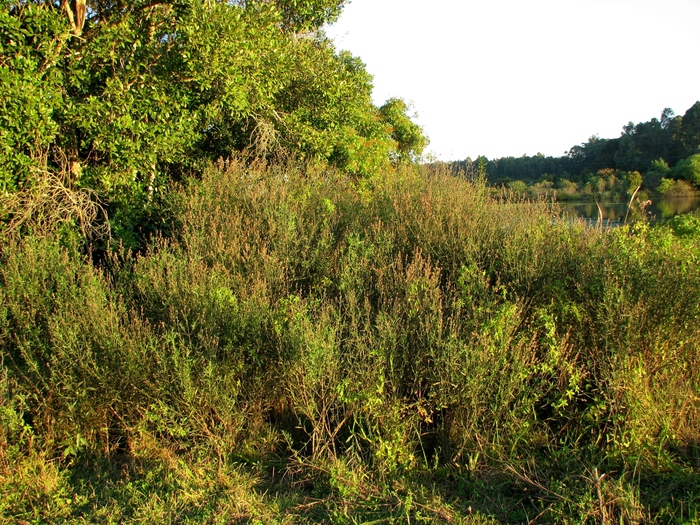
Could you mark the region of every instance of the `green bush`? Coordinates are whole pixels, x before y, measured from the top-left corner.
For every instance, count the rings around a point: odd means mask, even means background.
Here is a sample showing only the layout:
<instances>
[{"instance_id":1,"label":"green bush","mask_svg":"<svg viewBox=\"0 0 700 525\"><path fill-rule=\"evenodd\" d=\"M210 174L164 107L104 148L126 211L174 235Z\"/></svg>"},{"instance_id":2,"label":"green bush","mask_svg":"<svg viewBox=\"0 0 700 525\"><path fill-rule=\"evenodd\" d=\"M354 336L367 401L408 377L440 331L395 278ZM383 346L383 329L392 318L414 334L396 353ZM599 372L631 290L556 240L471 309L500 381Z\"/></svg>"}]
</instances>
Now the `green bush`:
<instances>
[{"instance_id":1,"label":"green bush","mask_svg":"<svg viewBox=\"0 0 700 525\"><path fill-rule=\"evenodd\" d=\"M700 154L696 154L680 161L674 168L672 172L676 178L688 181L697 187L700 186Z\"/></svg>"},{"instance_id":2,"label":"green bush","mask_svg":"<svg viewBox=\"0 0 700 525\"><path fill-rule=\"evenodd\" d=\"M696 237L700 232L700 219L697 215L691 214L682 214L676 216L669 220L667 224L673 231L677 235L683 237Z\"/></svg>"}]
</instances>

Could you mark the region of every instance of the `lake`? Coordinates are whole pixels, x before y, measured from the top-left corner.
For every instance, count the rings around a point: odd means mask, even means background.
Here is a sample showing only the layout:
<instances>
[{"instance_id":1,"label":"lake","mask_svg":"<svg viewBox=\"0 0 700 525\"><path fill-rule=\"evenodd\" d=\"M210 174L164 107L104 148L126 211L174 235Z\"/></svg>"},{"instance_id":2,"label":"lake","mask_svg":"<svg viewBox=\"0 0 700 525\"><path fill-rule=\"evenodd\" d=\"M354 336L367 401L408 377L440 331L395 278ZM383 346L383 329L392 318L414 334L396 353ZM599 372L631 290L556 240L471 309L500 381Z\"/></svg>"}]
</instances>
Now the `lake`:
<instances>
[{"instance_id":1,"label":"lake","mask_svg":"<svg viewBox=\"0 0 700 525\"><path fill-rule=\"evenodd\" d=\"M650 203L646 208L646 213L652 222L664 222L677 215L694 211L700 208L700 194L674 197L652 197ZM595 202L567 202L562 204L564 216L574 218L582 218L597 222L599 214L598 208ZM614 224L623 222L628 212L628 202L600 202L603 215L603 220ZM636 201L629 213L628 221L638 219L642 213Z\"/></svg>"}]
</instances>

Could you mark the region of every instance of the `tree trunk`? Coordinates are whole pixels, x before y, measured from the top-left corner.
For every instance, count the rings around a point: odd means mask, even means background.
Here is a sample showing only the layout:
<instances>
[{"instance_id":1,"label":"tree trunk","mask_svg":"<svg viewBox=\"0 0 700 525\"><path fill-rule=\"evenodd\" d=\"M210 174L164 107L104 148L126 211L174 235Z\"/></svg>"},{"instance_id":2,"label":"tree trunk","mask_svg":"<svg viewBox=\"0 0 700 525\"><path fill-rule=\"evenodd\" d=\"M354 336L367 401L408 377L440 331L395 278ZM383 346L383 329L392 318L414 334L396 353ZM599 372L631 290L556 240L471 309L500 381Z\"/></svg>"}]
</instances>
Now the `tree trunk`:
<instances>
[{"instance_id":1,"label":"tree trunk","mask_svg":"<svg viewBox=\"0 0 700 525\"><path fill-rule=\"evenodd\" d=\"M68 0L61 0L61 8L65 11L73 30L74 35L78 36L82 35L86 14L86 0L72 0L72 8Z\"/></svg>"}]
</instances>

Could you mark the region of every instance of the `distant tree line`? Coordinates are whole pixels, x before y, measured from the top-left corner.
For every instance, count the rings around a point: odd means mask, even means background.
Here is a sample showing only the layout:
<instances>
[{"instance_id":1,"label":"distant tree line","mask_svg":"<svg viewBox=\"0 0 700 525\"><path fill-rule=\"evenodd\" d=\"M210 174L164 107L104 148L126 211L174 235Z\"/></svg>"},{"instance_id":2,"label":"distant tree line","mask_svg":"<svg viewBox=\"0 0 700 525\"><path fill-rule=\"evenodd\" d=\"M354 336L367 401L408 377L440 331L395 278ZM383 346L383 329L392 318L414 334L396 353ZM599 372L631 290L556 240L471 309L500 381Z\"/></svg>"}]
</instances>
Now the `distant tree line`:
<instances>
[{"instance_id":1,"label":"distant tree line","mask_svg":"<svg viewBox=\"0 0 700 525\"><path fill-rule=\"evenodd\" d=\"M670 107L663 110L661 118L635 124L631 122L624 126L620 138L608 139L592 136L584 143L574 146L562 157L547 157L540 153L534 156L510 157L489 160L486 156L452 163L455 169L473 172L481 170L491 184L509 186L519 190L527 187L554 188L570 192L597 193L608 191L621 192L635 184L649 190L678 191L700 186L700 100L682 116L676 115Z\"/></svg>"}]
</instances>

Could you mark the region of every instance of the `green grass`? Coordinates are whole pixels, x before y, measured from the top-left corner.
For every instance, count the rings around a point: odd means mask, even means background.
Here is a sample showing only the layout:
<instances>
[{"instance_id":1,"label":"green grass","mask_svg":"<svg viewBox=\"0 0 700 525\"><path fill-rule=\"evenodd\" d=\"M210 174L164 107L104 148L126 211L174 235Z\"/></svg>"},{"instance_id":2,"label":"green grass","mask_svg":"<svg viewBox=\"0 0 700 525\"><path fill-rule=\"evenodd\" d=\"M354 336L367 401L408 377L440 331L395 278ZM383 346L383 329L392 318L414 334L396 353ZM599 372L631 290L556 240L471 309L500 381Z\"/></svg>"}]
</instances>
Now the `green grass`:
<instances>
[{"instance_id":1,"label":"green grass","mask_svg":"<svg viewBox=\"0 0 700 525\"><path fill-rule=\"evenodd\" d=\"M319 168L247 165L234 161L210 170L172 198L176 236L153 239L146 251L137 255L114 248L96 267L64 235L4 235L0 269L0 429L0 523L601 523L700 523L700 352L700 245L691 228L634 225L606 231L560 220L554 205L493 196L487 187L438 172L406 169L360 184Z\"/></svg>"}]
</instances>

